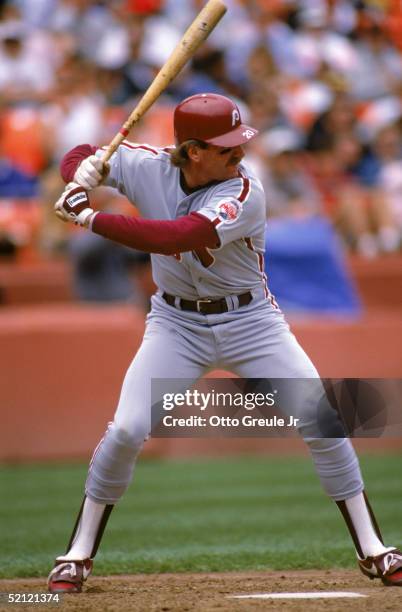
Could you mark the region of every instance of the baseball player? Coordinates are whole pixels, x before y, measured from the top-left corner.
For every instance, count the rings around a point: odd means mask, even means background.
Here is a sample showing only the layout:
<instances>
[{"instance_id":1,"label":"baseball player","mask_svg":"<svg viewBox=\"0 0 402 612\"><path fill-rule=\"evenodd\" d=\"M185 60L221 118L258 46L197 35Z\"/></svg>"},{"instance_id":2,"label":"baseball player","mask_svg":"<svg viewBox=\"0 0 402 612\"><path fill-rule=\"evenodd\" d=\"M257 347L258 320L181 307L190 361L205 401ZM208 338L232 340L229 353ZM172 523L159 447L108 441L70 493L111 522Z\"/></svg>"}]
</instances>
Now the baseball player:
<instances>
[{"instance_id":1,"label":"baseball player","mask_svg":"<svg viewBox=\"0 0 402 612\"><path fill-rule=\"evenodd\" d=\"M114 419L94 452L89 468L83 501L66 553L58 557L48 579L50 592L79 592L88 576L110 513L129 485L137 458L151 429L151 378L198 380L210 368L223 367L243 378L319 378L316 369L291 332L267 285L264 263L266 208L263 189L258 179L243 161L244 145L257 135L257 130L242 123L238 106L223 95L197 94L181 102L174 111L175 147L161 148L125 141L111 158L110 165L101 161L102 149L83 144L69 152L62 161L62 175L68 185L55 206L56 214L63 219L79 224L95 233L120 243L152 254L153 278L158 288L153 298L143 341L126 374ZM394 547L385 546L365 492L357 458L349 439L309 437L301 425L300 433L308 444L316 470L325 491L339 506L353 540L361 571L371 578L379 577L385 585L402 586L402 553ZM101 184L115 187L139 208L142 218L95 212L86 193Z\"/></svg>"}]
</instances>

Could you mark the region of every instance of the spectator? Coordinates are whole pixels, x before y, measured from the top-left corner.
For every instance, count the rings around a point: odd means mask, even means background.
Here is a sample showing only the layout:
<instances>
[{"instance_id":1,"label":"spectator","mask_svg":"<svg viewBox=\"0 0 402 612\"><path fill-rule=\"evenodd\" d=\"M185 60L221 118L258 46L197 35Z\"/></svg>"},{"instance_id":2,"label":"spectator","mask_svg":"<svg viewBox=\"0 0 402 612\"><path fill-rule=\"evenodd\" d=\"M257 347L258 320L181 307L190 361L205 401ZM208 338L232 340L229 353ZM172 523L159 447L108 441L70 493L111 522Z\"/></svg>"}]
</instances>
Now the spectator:
<instances>
[{"instance_id":1,"label":"spectator","mask_svg":"<svg viewBox=\"0 0 402 612\"><path fill-rule=\"evenodd\" d=\"M73 279L76 298L82 301L107 303L112 302L129 302L145 308L146 304L146 297L143 292L140 284L136 279L134 273L144 266L149 265L149 256L145 254L104 239L90 232L84 232L79 229L70 234L68 241L68 250L73 267ZM122 205L114 190L103 188L92 195L98 210L108 211L111 207L115 211Z\"/></svg>"},{"instance_id":2,"label":"spectator","mask_svg":"<svg viewBox=\"0 0 402 612\"><path fill-rule=\"evenodd\" d=\"M86 142L102 142L103 116L103 110L104 102L98 91L95 68L92 64L78 55L73 55L65 59L57 74L57 82L53 97L44 108L44 119L48 127L53 132L54 146L53 156L55 160L61 159L66 150L74 147L80 139Z\"/></svg>"},{"instance_id":3,"label":"spectator","mask_svg":"<svg viewBox=\"0 0 402 612\"><path fill-rule=\"evenodd\" d=\"M334 71L340 74L344 74L352 68L356 61L356 54L353 46L347 38L330 29L328 8L324 3L314 4L309 3L300 10L299 17L300 30L295 34L294 47L297 60L298 74L305 78L315 78L320 74L323 65L327 65Z\"/></svg>"},{"instance_id":4,"label":"spectator","mask_svg":"<svg viewBox=\"0 0 402 612\"><path fill-rule=\"evenodd\" d=\"M281 202L286 215L296 209L287 196L298 191L304 204L317 200L349 246L367 255L395 249L400 237L399 153L387 154L387 148L400 148L400 135L396 126L402 115L402 57L397 47L401 10L398 2L351 2L341 0L225 0L229 11L214 32L136 129L135 137L156 144L162 134L171 136L171 125L166 123L165 108L186 95L206 89L237 97L243 115L264 134L280 129L294 131L300 150L267 153L268 139L253 143L254 153L265 177L267 191L273 190L271 200ZM17 173L48 180L61 156L79 141L108 143L132 109L133 101L144 92L190 22L204 5L206 0L5 0L0 5L0 104L2 108L1 134L3 189L12 194L28 186ZM304 146L312 157L300 154Z\"/></svg>"},{"instance_id":5,"label":"spectator","mask_svg":"<svg viewBox=\"0 0 402 612\"><path fill-rule=\"evenodd\" d=\"M110 241L105 241L94 233L77 231L71 237L69 243L69 252L73 266L73 274L75 297L81 301L98 302L130 302L142 307L146 305L145 298L142 294L141 290L132 273L137 267L149 262L149 257L144 254L122 246Z\"/></svg>"},{"instance_id":6,"label":"spectator","mask_svg":"<svg viewBox=\"0 0 402 612\"><path fill-rule=\"evenodd\" d=\"M356 117L351 99L345 94L339 93L334 99L330 107L324 112L317 117L307 134L306 145L307 150L314 151L326 146L326 143L334 136L354 134L357 130L356 123Z\"/></svg>"},{"instance_id":7,"label":"spectator","mask_svg":"<svg viewBox=\"0 0 402 612\"><path fill-rule=\"evenodd\" d=\"M37 103L44 100L53 83L52 61L48 59L44 60L43 54L35 52L31 45L32 38L25 23L17 20L0 21L0 88L1 92L0 101L6 104L17 104L29 102Z\"/></svg>"},{"instance_id":8,"label":"spectator","mask_svg":"<svg viewBox=\"0 0 402 612\"><path fill-rule=\"evenodd\" d=\"M288 125L289 119L284 110L284 99L290 80L287 76L279 72L277 68L272 55L265 45L261 42L254 47L248 57L247 64L247 79L244 83L245 97L247 102L250 115L250 122L254 125L261 131L265 131L276 125Z\"/></svg>"},{"instance_id":9,"label":"spectator","mask_svg":"<svg viewBox=\"0 0 402 612\"><path fill-rule=\"evenodd\" d=\"M378 166L378 186L383 192L386 204L390 210L396 229L397 235L396 240L400 243L402 236L402 138L400 124L395 124L385 128L378 134L373 147Z\"/></svg>"},{"instance_id":10,"label":"spectator","mask_svg":"<svg viewBox=\"0 0 402 612\"><path fill-rule=\"evenodd\" d=\"M206 91L212 91L224 95L238 96L242 94L240 87L230 81L226 73L226 69L224 59L224 52L219 49L215 49L207 45L199 50L192 60L191 65L191 70L187 72L186 76L179 84L179 91L176 96L181 99L185 97Z\"/></svg>"},{"instance_id":11,"label":"spectator","mask_svg":"<svg viewBox=\"0 0 402 612\"><path fill-rule=\"evenodd\" d=\"M348 37L355 28L357 19L357 12L354 3L347 0L326 0L328 15L328 22L332 30Z\"/></svg>"},{"instance_id":12,"label":"spectator","mask_svg":"<svg viewBox=\"0 0 402 612\"><path fill-rule=\"evenodd\" d=\"M301 217L310 216L321 212L321 198L319 193L314 187L313 183L301 164L300 156L301 148L301 141L299 136L295 131L285 127L276 127L262 134L260 138L260 158L263 163L256 167L265 190L267 205L267 217L277 216L282 217Z\"/></svg>"},{"instance_id":13,"label":"spectator","mask_svg":"<svg viewBox=\"0 0 402 612\"><path fill-rule=\"evenodd\" d=\"M317 187L320 191L324 200L326 213L338 229L346 244L360 254L368 258L376 257L380 251L390 252L395 250L398 246L398 241L393 220L382 193L378 190L368 190L361 184L353 173L353 169L361 156L361 146L358 140L351 134L344 133L337 136L328 137L327 146L323 144L311 157L309 167Z\"/></svg>"},{"instance_id":14,"label":"spectator","mask_svg":"<svg viewBox=\"0 0 402 612\"><path fill-rule=\"evenodd\" d=\"M120 48L122 33L124 29L119 23L112 9L94 0L57 0L53 9L47 16L46 28L58 35L68 37L70 41L69 53L77 53L90 60L95 62L106 35L113 31L116 38L116 47Z\"/></svg>"},{"instance_id":15,"label":"spectator","mask_svg":"<svg viewBox=\"0 0 402 612\"><path fill-rule=\"evenodd\" d=\"M349 73L350 94L358 101L375 99L393 92L401 86L402 80L402 58L388 37L384 28L384 24L380 16L361 11L359 23L356 30L356 41L354 46L356 55L356 61Z\"/></svg>"}]
</instances>

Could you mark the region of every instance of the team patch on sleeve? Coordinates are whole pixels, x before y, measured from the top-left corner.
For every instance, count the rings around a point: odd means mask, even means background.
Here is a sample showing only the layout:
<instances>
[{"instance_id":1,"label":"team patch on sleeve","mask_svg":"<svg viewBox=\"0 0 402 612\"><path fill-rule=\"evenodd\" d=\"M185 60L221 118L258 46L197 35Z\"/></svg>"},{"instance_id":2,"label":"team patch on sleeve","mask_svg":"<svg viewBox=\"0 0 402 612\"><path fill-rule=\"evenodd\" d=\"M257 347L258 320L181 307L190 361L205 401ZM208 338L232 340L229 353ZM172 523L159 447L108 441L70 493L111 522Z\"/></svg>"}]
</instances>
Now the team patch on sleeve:
<instances>
[{"instance_id":1,"label":"team patch on sleeve","mask_svg":"<svg viewBox=\"0 0 402 612\"><path fill-rule=\"evenodd\" d=\"M224 223L229 224L233 223L240 217L242 210L242 203L235 198L229 197L218 202L216 206L216 213L219 220Z\"/></svg>"}]
</instances>

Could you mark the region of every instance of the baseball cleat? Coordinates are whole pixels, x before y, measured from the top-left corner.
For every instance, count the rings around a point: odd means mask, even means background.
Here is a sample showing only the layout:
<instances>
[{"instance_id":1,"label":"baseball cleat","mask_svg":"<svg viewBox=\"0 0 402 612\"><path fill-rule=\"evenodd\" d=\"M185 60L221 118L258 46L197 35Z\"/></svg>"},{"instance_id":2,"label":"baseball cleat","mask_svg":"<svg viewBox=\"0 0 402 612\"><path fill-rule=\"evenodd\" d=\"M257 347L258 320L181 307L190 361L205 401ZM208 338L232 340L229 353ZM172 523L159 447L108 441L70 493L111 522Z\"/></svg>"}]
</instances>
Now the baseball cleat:
<instances>
[{"instance_id":1,"label":"baseball cleat","mask_svg":"<svg viewBox=\"0 0 402 612\"><path fill-rule=\"evenodd\" d=\"M358 558L359 567L362 572L371 579L380 578L385 586L398 586L402 587L402 554L400 550L394 548L382 554L374 557L370 556L363 559Z\"/></svg>"},{"instance_id":2,"label":"baseball cleat","mask_svg":"<svg viewBox=\"0 0 402 612\"><path fill-rule=\"evenodd\" d=\"M88 577L92 571L93 563L91 559L86 559L84 560L73 561L57 560L56 559L55 566L48 576L48 590L52 593L80 593L82 590L83 583Z\"/></svg>"}]
</instances>

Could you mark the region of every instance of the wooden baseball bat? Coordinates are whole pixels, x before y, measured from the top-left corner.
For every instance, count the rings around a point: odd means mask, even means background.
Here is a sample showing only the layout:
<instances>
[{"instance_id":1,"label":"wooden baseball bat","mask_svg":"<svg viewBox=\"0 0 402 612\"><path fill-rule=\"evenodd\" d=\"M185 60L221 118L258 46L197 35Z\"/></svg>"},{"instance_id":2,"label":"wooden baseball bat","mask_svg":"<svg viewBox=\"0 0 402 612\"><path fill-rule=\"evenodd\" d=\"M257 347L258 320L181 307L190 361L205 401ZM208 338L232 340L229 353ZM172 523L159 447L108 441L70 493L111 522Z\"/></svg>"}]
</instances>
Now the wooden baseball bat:
<instances>
[{"instance_id":1,"label":"wooden baseball bat","mask_svg":"<svg viewBox=\"0 0 402 612\"><path fill-rule=\"evenodd\" d=\"M149 87L120 130L115 136L109 145L102 157L102 161L107 162L117 149L121 143L128 135L131 129L139 120L176 76L202 43L209 35L226 12L227 8L221 0L209 0L191 24Z\"/></svg>"}]
</instances>

